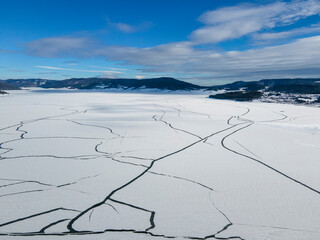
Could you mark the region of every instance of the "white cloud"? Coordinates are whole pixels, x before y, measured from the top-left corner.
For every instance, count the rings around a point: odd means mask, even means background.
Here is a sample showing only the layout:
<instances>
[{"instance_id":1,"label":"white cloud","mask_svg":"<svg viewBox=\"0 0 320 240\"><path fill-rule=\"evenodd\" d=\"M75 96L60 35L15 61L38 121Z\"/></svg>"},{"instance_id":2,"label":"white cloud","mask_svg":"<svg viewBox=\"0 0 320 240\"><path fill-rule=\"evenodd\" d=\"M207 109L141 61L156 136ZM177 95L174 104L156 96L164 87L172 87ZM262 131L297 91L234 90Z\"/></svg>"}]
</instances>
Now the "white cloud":
<instances>
[{"instance_id":1,"label":"white cloud","mask_svg":"<svg viewBox=\"0 0 320 240\"><path fill-rule=\"evenodd\" d=\"M119 68L109 67L108 69L112 70L127 71L128 69L123 68ZM88 67L101 69L106 68L102 66L90 65Z\"/></svg>"},{"instance_id":2,"label":"white cloud","mask_svg":"<svg viewBox=\"0 0 320 240\"><path fill-rule=\"evenodd\" d=\"M37 74L42 75L54 74L58 74L58 72L50 71L44 71L40 72L37 72Z\"/></svg>"},{"instance_id":3,"label":"white cloud","mask_svg":"<svg viewBox=\"0 0 320 240\"><path fill-rule=\"evenodd\" d=\"M144 48L140 48L117 46L109 46L95 50L95 54L99 56L104 56L111 60L120 61L124 61L128 63L135 62L136 65L142 65L149 66L154 63L158 63L162 65L169 65L174 64L178 61L187 61L189 57L193 54L194 50L189 42L178 42L164 45L160 45L155 47ZM148 62L150 64L144 64Z\"/></svg>"},{"instance_id":4,"label":"white cloud","mask_svg":"<svg viewBox=\"0 0 320 240\"><path fill-rule=\"evenodd\" d=\"M320 36L297 40L292 43L283 45L243 51L232 51L219 53L211 50L198 50L187 44L176 44L164 45L152 48L146 48L108 47L99 53L111 60L123 60L128 64L145 66L145 68L140 70L144 72L165 73L195 74L194 80L199 76L206 75L205 79L211 78L211 84L215 81L226 79L230 81L235 80L255 80L263 78L282 77L313 77L320 76L320 71L319 67L320 63L319 53L320 49Z\"/></svg>"},{"instance_id":5,"label":"white cloud","mask_svg":"<svg viewBox=\"0 0 320 240\"><path fill-rule=\"evenodd\" d=\"M118 30L125 33L133 33L147 30L148 29L152 26L152 23L150 22L144 22L140 24L136 25L129 24L127 23L120 22L114 23L116 22L111 22L108 18L107 21L109 25L109 26L113 27Z\"/></svg>"},{"instance_id":6,"label":"white cloud","mask_svg":"<svg viewBox=\"0 0 320 240\"><path fill-rule=\"evenodd\" d=\"M277 46L257 48L244 51L233 51L219 52L212 50L205 50L196 48L189 42L180 42L146 48L137 48L121 46L99 46L86 54L91 57L104 57L110 61L122 61L124 65L142 66L139 71L145 73L153 73L161 75L166 75L179 74L183 75L192 74L197 78L205 75L207 80L211 76L212 80L226 79L230 80L249 80L274 77L307 77L320 76L320 59L319 55L320 47L320 36L304 38L290 43ZM42 68L57 70L87 72L95 72L105 74L120 74L120 71L108 70L92 70L74 69L44 66L36 66ZM87 48L74 51L72 56L77 57L83 55L82 51L87 51Z\"/></svg>"},{"instance_id":7,"label":"white cloud","mask_svg":"<svg viewBox=\"0 0 320 240\"><path fill-rule=\"evenodd\" d=\"M255 34L253 35L253 39L256 41L266 41L266 42L274 40L283 39L289 39L289 38L301 35L315 33L320 33L320 24L315 24L317 25L313 25L310 27L305 27L288 31L276 32L271 32Z\"/></svg>"},{"instance_id":8,"label":"white cloud","mask_svg":"<svg viewBox=\"0 0 320 240\"><path fill-rule=\"evenodd\" d=\"M56 70L68 71L81 72L99 73L110 74L120 74L123 73L119 71L103 70L90 70L76 69L72 69L56 67L46 66L36 66L34 67L40 68Z\"/></svg>"},{"instance_id":9,"label":"white cloud","mask_svg":"<svg viewBox=\"0 0 320 240\"><path fill-rule=\"evenodd\" d=\"M123 32L128 33L132 33L137 31L136 27L125 23L116 23L113 25L115 25L117 29Z\"/></svg>"},{"instance_id":10,"label":"white cloud","mask_svg":"<svg viewBox=\"0 0 320 240\"><path fill-rule=\"evenodd\" d=\"M133 33L137 31L138 31L138 27L136 26L131 25L124 23L115 23L116 28L121 31L127 33Z\"/></svg>"},{"instance_id":11,"label":"white cloud","mask_svg":"<svg viewBox=\"0 0 320 240\"><path fill-rule=\"evenodd\" d=\"M89 49L91 45L91 41L87 38L64 37L53 37L49 38L45 38L29 42L25 46L28 54L43 57L59 57L62 53L65 57L68 53L72 54L75 51L81 49L81 50L85 49Z\"/></svg>"},{"instance_id":12,"label":"white cloud","mask_svg":"<svg viewBox=\"0 0 320 240\"><path fill-rule=\"evenodd\" d=\"M218 43L219 42L244 36L248 34L254 33L264 29L271 29L275 27L289 25L294 23L301 19L320 13L320 0L303 0L305 1L278 2L267 5L242 5L231 7L227 7L205 13L199 17L199 21L205 24L205 26L192 32L190 36L191 40L196 44Z\"/></svg>"}]
</instances>

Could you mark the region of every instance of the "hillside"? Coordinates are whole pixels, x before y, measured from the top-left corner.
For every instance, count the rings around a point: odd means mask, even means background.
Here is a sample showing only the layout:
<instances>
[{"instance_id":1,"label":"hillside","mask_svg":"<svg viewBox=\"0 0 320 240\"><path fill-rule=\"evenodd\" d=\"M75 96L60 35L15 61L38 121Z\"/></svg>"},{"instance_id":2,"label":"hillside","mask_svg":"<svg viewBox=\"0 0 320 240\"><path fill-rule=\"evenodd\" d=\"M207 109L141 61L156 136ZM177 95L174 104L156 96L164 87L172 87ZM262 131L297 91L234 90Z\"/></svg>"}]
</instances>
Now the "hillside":
<instances>
[{"instance_id":1,"label":"hillside","mask_svg":"<svg viewBox=\"0 0 320 240\"><path fill-rule=\"evenodd\" d=\"M257 90L265 90L278 92L289 93L312 94L320 94L320 79L317 78L313 79L296 78L298 79L265 79L258 81L247 82L243 81L238 81L233 83L217 86L210 87L207 89L214 90L219 90L223 89L230 90L237 90L241 89L252 90L252 91Z\"/></svg>"},{"instance_id":2,"label":"hillside","mask_svg":"<svg viewBox=\"0 0 320 240\"><path fill-rule=\"evenodd\" d=\"M196 90L200 89L209 90L241 90L241 89L253 91L261 90L288 93L311 94L320 94L320 79L301 79L303 78L295 79L265 79L258 81L252 81L248 82L244 81L239 81L228 84L206 87L193 84L172 78L166 77L160 77L162 78L140 79L142 80L132 79L121 79L99 78L74 78L62 80L30 79L11 79L0 81L0 84L8 87L11 86L10 89L24 87L60 88L85 89L106 89L110 88L135 89L143 88L150 89L148 88L167 90ZM0 89L7 90L4 88L0 88Z\"/></svg>"},{"instance_id":3,"label":"hillside","mask_svg":"<svg viewBox=\"0 0 320 240\"><path fill-rule=\"evenodd\" d=\"M121 79L99 78L74 78L62 80L30 79L11 79L0 81L0 90L9 90L32 87L51 88L86 89L104 89L135 90L149 89L177 91L184 91L199 90L211 92L210 98L235 100L240 101L250 101L256 99L269 102L281 102L305 104L314 103L318 103L320 98L320 79L304 79L300 78L294 79L265 79L251 82L239 81L227 84L215 86L200 86L172 78L165 77L160 78L144 79ZM217 94L219 90L225 92Z\"/></svg>"},{"instance_id":4,"label":"hillside","mask_svg":"<svg viewBox=\"0 0 320 240\"><path fill-rule=\"evenodd\" d=\"M0 81L0 90L16 90L21 89L15 85L10 84L6 82Z\"/></svg>"},{"instance_id":5,"label":"hillside","mask_svg":"<svg viewBox=\"0 0 320 240\"><path fill-rule=\"evenodd\" d=\"M5 80L5 82L13 85L19 87L31 87L54 88L61 88L84 89L94 89L121 88L126 89L130 88L134 89L141 88L169 90L193 90L202 88L202 87L189 83L172 78L166 77L161 78L145 79L141 80L133 79L120 79L98 78L75 78L57 81L53 80L37 79L15 79Z\"/></svg>"}]
</instances>

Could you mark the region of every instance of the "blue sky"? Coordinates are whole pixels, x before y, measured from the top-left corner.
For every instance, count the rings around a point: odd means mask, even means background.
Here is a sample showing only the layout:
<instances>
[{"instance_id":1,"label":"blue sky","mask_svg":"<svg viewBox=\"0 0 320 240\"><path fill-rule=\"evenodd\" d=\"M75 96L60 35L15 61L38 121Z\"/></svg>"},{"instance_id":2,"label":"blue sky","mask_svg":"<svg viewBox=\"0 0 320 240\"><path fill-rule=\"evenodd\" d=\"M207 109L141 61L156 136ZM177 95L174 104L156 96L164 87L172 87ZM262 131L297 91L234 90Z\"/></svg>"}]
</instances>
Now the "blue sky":
<instances>
[{"instance_id":1,"label":"blue sky","mask_svg":"<svg viewBox=\"0 0 320 240\"><path fill-rule=\"evenodd\" d=\"M38 0L18 1L1 1L0 16L0 79L17 78L33 78L62 79L76 77L145 78L168 76L203 85L212 85L241 80L247 81L270 78L305 77L320 77L320 0L274 1L261 1L179 0L123 0L111 1Z\"/></svg>"}]
</instances>

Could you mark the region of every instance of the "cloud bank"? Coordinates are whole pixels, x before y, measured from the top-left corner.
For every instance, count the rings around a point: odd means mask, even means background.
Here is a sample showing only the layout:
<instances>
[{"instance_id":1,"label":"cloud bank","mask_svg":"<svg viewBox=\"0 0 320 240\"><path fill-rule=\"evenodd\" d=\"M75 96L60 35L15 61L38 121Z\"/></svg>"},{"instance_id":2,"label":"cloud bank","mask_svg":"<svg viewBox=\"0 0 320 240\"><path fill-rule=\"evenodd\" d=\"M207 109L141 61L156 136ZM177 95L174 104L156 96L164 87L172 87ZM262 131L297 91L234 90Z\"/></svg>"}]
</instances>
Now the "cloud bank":
<instances>
[{"instance_id":1,"label":"cloud bank","mask_svg":"<svg viewBox=\"0 0 320 240\"><path fill-rule=\"evenodd\" d=\"M108 61L120 61L122 65L129 65L140 66L138 70L142 72L166 75L181 74L194 76L196 80L207 79L209 85L209 79L225 81L242 80L256 80L261 78L284 77L320 77L320 55L320 36L302 37L303 34L318 33L320 29L319 23L308 27L296 28L280 32L273 32L269 30L281 27L291 25L300 20L320 13L320 1L313 0L305 1L277 2L266 5L241 5L222 8L202 14L199 19L205 26L193 31L187 41L177 42L151 47L141 48L126 46L111 46L102 44L88 38L62 37L44 38L25 44L25 52L30 55L44 57L59 57L64 56L82 58L104 58ZM240 38L244 36L249 36L256 41L266 41L293 38L291 42L270 46L254 46L247 50L233 51L213 50L205 47L199 48L198 45L212 44L234 39ZM136 30L133 26L122 24L116 24L119 30L129 33ZM72 69L59 69L63 71Z\"/></svg>"},{"instance_id":2,"label":"cloud bank","mask_svg":"<svg viewBox=\"0 0 320 240\"><path fill-rule=\"evenodd\" d=\"M217 43L223 41L238 38L265 29L270 29L281 26L290 25L300 20L320 13L320 2L315 0L309 0L307 1L295 1L287 3L283 2L278 2L262 6L246 5L242 5L231 7L227 7L212 11L208 11L199 17L199 21L205 24L205 26L194 31L191 35L192 41L196 44Z\"/></svg>"}]
</instances>

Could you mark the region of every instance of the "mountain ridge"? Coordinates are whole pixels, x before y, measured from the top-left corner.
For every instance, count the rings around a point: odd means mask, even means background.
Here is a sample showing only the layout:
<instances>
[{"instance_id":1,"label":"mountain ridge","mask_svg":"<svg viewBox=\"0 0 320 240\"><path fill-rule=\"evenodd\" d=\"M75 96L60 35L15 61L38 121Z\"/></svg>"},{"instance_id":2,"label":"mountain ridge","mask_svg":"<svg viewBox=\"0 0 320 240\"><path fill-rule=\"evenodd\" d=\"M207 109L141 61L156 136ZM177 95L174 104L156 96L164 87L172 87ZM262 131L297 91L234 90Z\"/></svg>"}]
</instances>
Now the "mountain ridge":
<instances>
[{"instance_id":1,"label":"mountain ridge","mask_svg":"<svg viewBox=\"0 0 320 240\"><path fill-rule=\"evenodd\" d=\"M296 78L264 79L257 81L238 81L231 83L221 85L209 86L202 86L182 81L174 78L166 77L159 77L161 78L139 79L133 79L119 78L115 79L111 78L73 78L61 80L53 80L30 78L32 79L13 79L1 80L0 84L17 89L23 87L59 88L84 89L107 89L111 88L128 89L151 89L170 90L174 91L179 90L206 90L210 91L224 90L233 91L237 90L258 91L268 91L288 93L311 94L320 94L320 78ZM11 90L9 89L0 89L3 90Z\"/></svg>"},{"instance_id":2,"label":"mountain ridge","mask_svg":"<svg viewBox=\"0 0 320 240\"><path fill-rule=\"evenodd\" d=\"M106 78L74 78L62 80L31 79L13 79L3 80L8 84L19 87L31 87L54 88L62 88L85 89L90 89L125 88L131 88L135 89L140 88L154 88L172 90L194 90L202 88L200 86L182 81L173 78L165 77L160 78L142 79L140 80L136 79L116 78L118 79Z\"/></svg>"}]
</instances>

